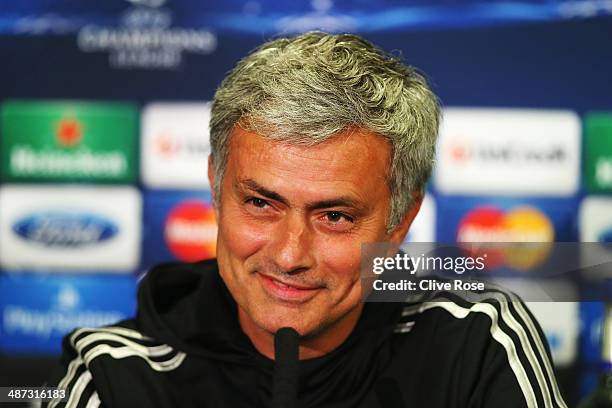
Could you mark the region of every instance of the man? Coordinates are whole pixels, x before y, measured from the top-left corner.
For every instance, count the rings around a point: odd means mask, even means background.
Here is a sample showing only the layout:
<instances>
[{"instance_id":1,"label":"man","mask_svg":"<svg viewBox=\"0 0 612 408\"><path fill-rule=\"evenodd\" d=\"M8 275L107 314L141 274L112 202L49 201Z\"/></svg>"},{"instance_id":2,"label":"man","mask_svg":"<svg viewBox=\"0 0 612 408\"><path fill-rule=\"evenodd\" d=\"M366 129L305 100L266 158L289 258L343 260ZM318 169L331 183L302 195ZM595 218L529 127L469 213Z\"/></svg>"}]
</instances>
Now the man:
<instances>
[{"instance_id":1,"label":"man","mask_svg":"<svg viewBox=\"0 0 612 408\"><path fill-rule=\"evenodd\" d=\"M295 38L269 41L241 61L221 84L214 98L210 126L212 153L207 167L219 226L216 260L193 264L166 264L151 270L140 286L138 317L110 327L76 330L65 339L64 368L53 383L69 390L68 402L54 401L48 405L78 407L266 407L271 405L274 362L274 335L279 328L290 327L299 333L298 399L300 407L564 407L551 366L548 350L538 327L521 303L499 301L505 294L493 293L480 304L448 295L445 302L407 303L363 303L360 264L362 242L401 243L418 211L426 181L430 175L439 120L439 103L420 74L356 36L308 33Z\"/></svg>"}]
</instances>

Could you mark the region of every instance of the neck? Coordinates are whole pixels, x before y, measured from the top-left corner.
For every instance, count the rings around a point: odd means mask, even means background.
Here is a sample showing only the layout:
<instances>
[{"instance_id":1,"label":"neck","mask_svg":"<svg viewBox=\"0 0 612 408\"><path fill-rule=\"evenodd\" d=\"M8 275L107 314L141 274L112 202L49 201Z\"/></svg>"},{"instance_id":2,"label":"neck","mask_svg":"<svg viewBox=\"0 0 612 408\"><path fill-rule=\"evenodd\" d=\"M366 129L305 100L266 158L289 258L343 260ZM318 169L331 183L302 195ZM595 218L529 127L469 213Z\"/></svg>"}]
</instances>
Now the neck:
<instances>
[{"instance_id":1,"label":"neck","mask_svg":"<svg viewBox=\"0 0 612 408\"><path fill-rule=\"evenodd\" d=\"M300 339L299 350L299 359L302 360L316 358L324 355L332 351L341 345L348 337L355 327L363 309L363 303L360 303L358 306L332 325L321 332L311 337L307 336ZM269 359L274 360L274 334L261 328L245 313L241 307L238 307L239 322L243 331L251 341L256 350Z\"/></svg>"}]
</instances>

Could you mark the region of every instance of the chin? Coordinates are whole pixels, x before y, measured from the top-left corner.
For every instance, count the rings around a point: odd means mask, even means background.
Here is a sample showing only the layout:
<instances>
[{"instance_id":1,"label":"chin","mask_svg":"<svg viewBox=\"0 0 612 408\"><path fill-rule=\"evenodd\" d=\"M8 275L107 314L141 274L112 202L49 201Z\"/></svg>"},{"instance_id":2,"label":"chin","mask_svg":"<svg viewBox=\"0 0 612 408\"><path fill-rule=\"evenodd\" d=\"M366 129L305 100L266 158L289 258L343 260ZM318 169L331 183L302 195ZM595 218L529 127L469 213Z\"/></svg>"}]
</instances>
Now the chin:
<instances>
[{"instance_id":1,"label":"chin","mask_svg":"<svg viewBox=\"0 0 612 408\"><path fill-rule=\"evenodd\" d=\"M271 306L271 311L262 313L254 319L257 325L266 331L273 334L281 328L286 327L290 327L297 331L301 337L310 335L314 332L318 331L320 323L308 321L304 319L304 313L298 309L292 309L288 310L282 306Z\"/></svg>"}]
</instances>

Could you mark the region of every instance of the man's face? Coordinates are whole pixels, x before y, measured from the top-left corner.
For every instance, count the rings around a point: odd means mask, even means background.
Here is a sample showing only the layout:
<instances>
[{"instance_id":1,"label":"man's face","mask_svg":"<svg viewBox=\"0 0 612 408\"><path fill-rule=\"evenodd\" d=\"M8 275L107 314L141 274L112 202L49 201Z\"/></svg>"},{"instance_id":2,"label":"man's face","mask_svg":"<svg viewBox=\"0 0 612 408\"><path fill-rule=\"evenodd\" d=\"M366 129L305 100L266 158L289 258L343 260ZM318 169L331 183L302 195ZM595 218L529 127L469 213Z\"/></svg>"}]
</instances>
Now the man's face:
<instances>
[{"instance_id":1,"label":"man's face","mask_svg":"<svg viewBox=\"0 0 612 408\"><path fill-rule=\"evenodd\" d=\"M285 326L293 327L301 336L312 336L325 332L351 314L361 313L360 250L362 242L402 241L408 226L386 234L386 224L391 194L386 179L390 153L390 143L380 136L361 129L344 132L323 143L313 146L291 145L269 140L236 126L232 132L228 160L222 181L220 207L217 214L219 226L217 256L221 275L240 308L241 318L247 318L259 328L271 333Z\"/></svg>"}]
</instances>

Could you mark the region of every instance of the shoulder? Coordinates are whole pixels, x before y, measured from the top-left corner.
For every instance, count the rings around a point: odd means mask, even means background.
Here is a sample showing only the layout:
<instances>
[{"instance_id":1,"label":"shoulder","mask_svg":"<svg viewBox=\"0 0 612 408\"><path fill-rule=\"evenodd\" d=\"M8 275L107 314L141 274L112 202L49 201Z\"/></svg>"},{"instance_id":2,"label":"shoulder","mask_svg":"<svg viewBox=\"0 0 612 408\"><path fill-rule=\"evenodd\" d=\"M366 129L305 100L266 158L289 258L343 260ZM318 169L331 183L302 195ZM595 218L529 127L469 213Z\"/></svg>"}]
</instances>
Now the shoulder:
<instances>
[{"instance_id":1,"label":"shoulder","mask_svg":"<svg viewBox=\"0 0 612 408\"><path fill-rule=\"evenodd\" d=\"M126 321L113 326L94 328L81 328L74 331L66 337L65 341L77 353L77 358L81 359L83 364L88 367L93 363L102 359L115 360L121 360L131 357L157 371L168 371L177 367L185 357L185 353L176 350L168 345L159 342L143 334L134 328L131 321Z\"/></svg>"},{"instance_id":2,"label":"shoulder","mask_svg":"<svg viewBox=\"0 0 612 408\"><path fill-rule=\"evenodd\" d=\"M426 335L436 337L435 343L438 349L452 350L478 362L482 377L499 375L499 370L504 370L515 379L527 406L565 407L556 379L547 342L539 325L523 301L517 296L500 288L494 288L483 291L440 292L428 300L418 303L405 305L395 329L397 334L417 332L420 327Z\"/></svg>"},{"instance_id":3,"label":"shoulder","mask_svg":"<svg viewBox=\"0 0 612 408\"><path fill-rule=\"evenodd\" d=\"M63 401L57 400L51 401L47 406L51 408L67 406L77 406L98 407L105 399L105 395L121 387L121 381L131 381L128 377L148 375L152 372L164 373L178 369L186 358L186 354L143 334L136 329L133 320L127 320L112 326L76 329L64 338L63 346L62 367L51 385L66 390L67 399Z\"/></svg>"},{"instance_id":4,"label":"shoulder","mask_svg":"<svg viewBox=\"0 0 612 408\"><path fill-rule=\"evenodd\" d=\"M499 288L489 289L481 291L444 291L436 293L426 300L415 303L409 303L404 306L401 316L405 318L412 316L417 317L423 315L428 316L442 314L458 322L466 322L476 319L484 319L490 326L497 327L500 322L508 324L514 329L521 331L525 330L536 331L537 324L523 301L517 295Z\"/></svg>"}]
</instances>

